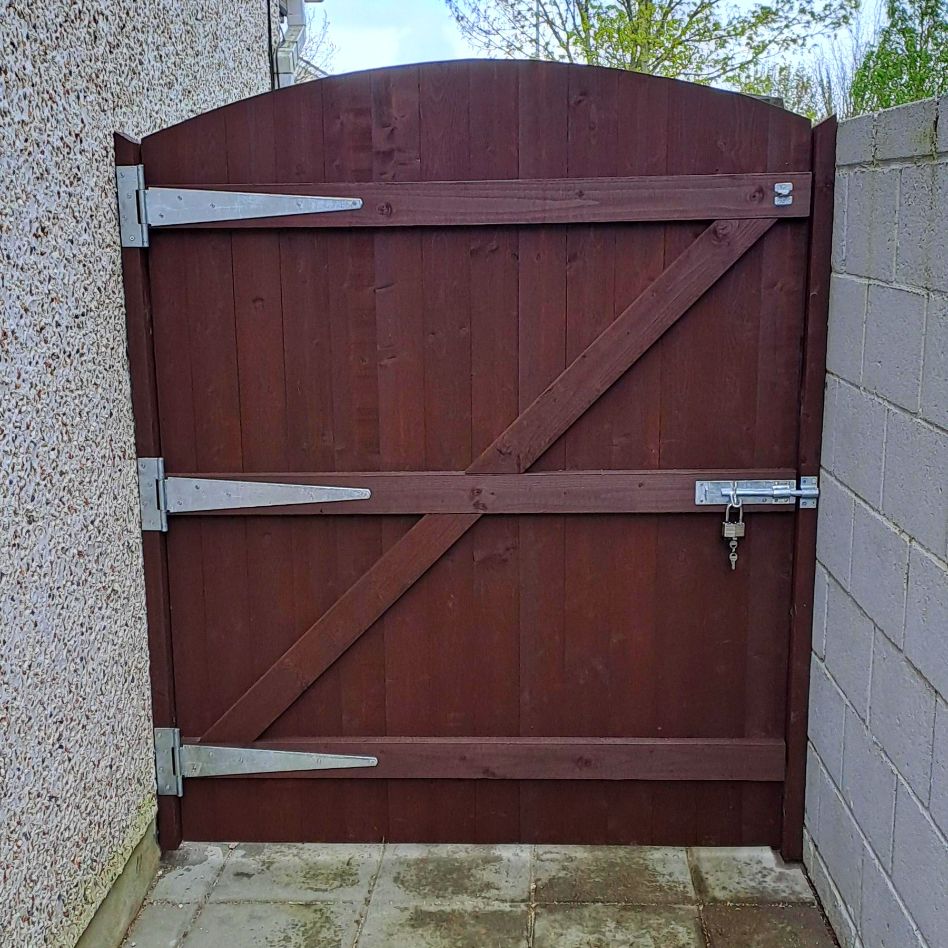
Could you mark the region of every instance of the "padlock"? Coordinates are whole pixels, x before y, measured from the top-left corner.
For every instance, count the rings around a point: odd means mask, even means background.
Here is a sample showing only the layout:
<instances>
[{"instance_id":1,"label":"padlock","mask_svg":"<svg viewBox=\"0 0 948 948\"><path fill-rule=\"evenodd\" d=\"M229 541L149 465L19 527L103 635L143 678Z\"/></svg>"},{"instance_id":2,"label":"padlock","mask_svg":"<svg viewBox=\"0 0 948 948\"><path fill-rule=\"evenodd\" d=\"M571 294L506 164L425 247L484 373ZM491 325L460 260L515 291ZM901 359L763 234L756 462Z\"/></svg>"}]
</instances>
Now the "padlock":
<instances>
[{"instance_id":1,"label":"padlock","mask_svg":"<svg viewBox=\"0 0 948 948\"><path fill-rule=\"evenodd\" d=\"M744 537L745 533L745 525L743 519L743 507L740 505L728 504L726 509L725 518L722 524L722 536L726 539L739 539ZM737 516L737 520L732 520L732 511L736 511Z\"/></svg>"}]
</instances>

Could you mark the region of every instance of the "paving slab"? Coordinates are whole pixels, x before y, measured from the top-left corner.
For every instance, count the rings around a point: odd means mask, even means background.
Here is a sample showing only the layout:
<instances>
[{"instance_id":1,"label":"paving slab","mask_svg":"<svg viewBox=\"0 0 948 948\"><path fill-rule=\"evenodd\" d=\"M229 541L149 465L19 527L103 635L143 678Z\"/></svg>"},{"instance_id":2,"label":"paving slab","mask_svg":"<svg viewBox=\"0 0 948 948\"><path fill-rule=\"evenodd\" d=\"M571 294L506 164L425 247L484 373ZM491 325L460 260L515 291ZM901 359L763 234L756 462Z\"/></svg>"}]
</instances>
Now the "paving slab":
<instances>
[{"instance_id":1,"label":"paving slab","mask_svg":"<svg viewBox=\"0 0 948 948\"><path fill-rule=\"evenodd\" d=\"M698 896L703 901L715 901L741 903L816 903L815 896L800 865L783 863L774 851L765 847L700 847L689 850L694 873L694 881Z\"/></svg>"},{"instance_id":2,"label":"paving slab","mask_svg":"<svg viewBox=\"0 0 948 948\"><path fill-rule=\"evenodd\" d=\"M714 904L703 907L702 914L711 948L833 948L836 944L818 908L813 905L747 905L737 906Z\"/></svg>"},{"instance_id":3,"label":"paving slab","mask_svg":"<svg viewBox=\"0 0 948 948\"><path fill-rule=\"evenodd\" d=\"M330 846L315 844L241 844L230 853L218 880L210 895L210 902L258 901L262 902L363 901L368 894L371 882L378 868L382 851L381 844L335 844Z\"/></svg>"},{"instance_id":4,"label":"paving slab","mask_svg":"<svg viewBox=\"0 0 948 948\"><path fill-rule=\"evenodd\" d=\"M697 908L692 906L652 906L573 904L539 905L535 913L534 948L706 948Z\"/></svg>"},{"instance_id":5,"label":"paving slab","mask_svg":"<svg viewBox=\"0 0 948 948\"><path fill-rule=\"evenodd\" d=\"M515 905L468 900L432 903L426 901L419 903L385 900L373 896L358 942L359 948L528 948L529 908L525 903Z\"/></svg>"},{"instance_id":6,"label":"paving slab","mask_svg":"<svg viewBox=\"0 0 948 948\"><path fill-rule=\"evenodd\" d=\"M182 903L203 902L220 874L225 858L226 847L219 844L185 843L178 849L163 856L156 883L149 895L149 900Z\"/></svg>"},{"instance_id":7,"label":"paving slab","mask_svg":"<svg viewBox=\"0 0 948 948\"><path fill-rule=\"evenodd\" d=\"M162 903L145 903L130 929L123 944L123 948L179 948L184 936L199 908L196 904Z\"/></svg>"},{"instance_id":8,"label":"paving slab","mask_svg":"<svg viewBox=\"0 0 948 948\"><path fill-rule=\"evenodd\" d=\"M621 903L641 905L673 904L684 905L696 902L686 851L682 848L629 846L545 846L537 848L534 866L534 900L539 903Z\"/></svg>"},{"instance_id":9,"label":"paving slab","mask_svg":"<svg viewBox=\"0 0 948 948\"><path fill-rule=\"evenodd\" d=\"M443 901L467 900L511 903L526 902L529 897L530 871L530 847L526 845L436 845L400 844L387 847L372 898L393 902L405 902L423 905Z\"/></svg>"},{"instance_id":10,"label":"paving slab","mask_svg":"<svg viewBox=\"0 0 948 948\"><path fill-rule=\"evenodd\" d=\"M337 901L333 902L313 902L305 904L254 902L250 903L208 904L198 916L184 942L184 948L350 948L356 936L362 905Z\"/></svg>"}]
</instances>

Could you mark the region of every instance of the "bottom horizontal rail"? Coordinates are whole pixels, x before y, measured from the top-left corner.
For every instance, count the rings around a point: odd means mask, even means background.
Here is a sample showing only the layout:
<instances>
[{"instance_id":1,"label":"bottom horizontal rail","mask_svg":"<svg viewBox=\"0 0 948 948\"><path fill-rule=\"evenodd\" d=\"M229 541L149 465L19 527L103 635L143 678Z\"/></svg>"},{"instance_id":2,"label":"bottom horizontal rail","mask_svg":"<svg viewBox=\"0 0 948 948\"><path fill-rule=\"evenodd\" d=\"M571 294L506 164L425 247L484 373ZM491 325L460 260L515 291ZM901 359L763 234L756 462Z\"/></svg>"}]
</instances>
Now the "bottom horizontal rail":
<instances>
[{"instance_id":1,"label":"bottom horizontal rail","mask_svg":"<svg viewBox=\"0 0 948 948\"><path fill-rule=\"evenodd\" d=\"M785 744L782 739L622 738L488 738L408 737L328 737L259 741L245 746L262 749L377 756L378 767L362 769L281 774L261 774L254 777L310 779L444 779L725 781L782 782L785 771Z\"/></svg>"}]
</instances>

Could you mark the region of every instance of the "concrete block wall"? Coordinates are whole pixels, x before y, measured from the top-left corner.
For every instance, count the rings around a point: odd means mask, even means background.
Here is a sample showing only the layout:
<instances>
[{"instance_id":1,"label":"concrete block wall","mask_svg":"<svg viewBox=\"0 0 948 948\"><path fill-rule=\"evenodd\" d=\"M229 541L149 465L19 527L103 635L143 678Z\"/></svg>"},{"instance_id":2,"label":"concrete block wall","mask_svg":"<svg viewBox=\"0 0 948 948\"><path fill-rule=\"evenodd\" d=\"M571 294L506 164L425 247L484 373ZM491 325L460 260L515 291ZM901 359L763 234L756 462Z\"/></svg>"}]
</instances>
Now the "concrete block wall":
<instances>
[{"instance_id":1,"label":"concrete block wall","mask_svg":"<svg viewBox=\"0 0 948 948\"><path fill-rule=\"evenodd\" d=\"M948 102L948 96L857 118L840 124L837 155L837 192L827 370L812 668L804 860L844 948L945 948L948 944Z\"/></svg>"}]
</instances>

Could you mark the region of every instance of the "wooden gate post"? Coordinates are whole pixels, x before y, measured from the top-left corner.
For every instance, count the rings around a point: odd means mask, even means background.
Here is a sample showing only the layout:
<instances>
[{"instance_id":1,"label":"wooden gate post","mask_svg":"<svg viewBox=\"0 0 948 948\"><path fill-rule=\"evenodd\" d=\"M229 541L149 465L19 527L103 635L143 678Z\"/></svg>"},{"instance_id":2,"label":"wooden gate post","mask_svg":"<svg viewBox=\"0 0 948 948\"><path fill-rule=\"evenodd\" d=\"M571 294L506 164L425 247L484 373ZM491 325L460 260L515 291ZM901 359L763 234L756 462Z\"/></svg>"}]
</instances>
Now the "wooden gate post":
<instances>
[{"instance_id":1,"label":"wooden gate post","mask_svg":"<svg viewBox=\"0 0 948 948\"><path fill-rule=\"evenodd\" d=\"M832 116L814 128L812 143L812 204L808 261L805 337L801 388L798 460L800 476L818 475L820 467L833 223L837 120ZM787 763L784 791L782 841L781 849L784 859L794 861L802 860L810 660L812 633L817 511L802 511L798 512L794 543L792 607L787 693L786 743Z\"/></svg>"},{"instance_id":2,"label":"wooden gate post","mask_svg":"<svg viewBox=\"0 0 948 948\"><path fill-rule=\"evenodd\" d=\"M137 457L160 457L161 453L147 249L122 247L121 252L127 331L127 353L129 362ZM142 532L153 722L156 727L172 727L176 725L171 644L166 542L166 534L161 532ZM158 839L162 850L177 849L182 839L180 799L173 796L158 796ZM137 165L142 161L139 141L117 132L114 136L115 165Z\"/></svg>"}]
</instances>

